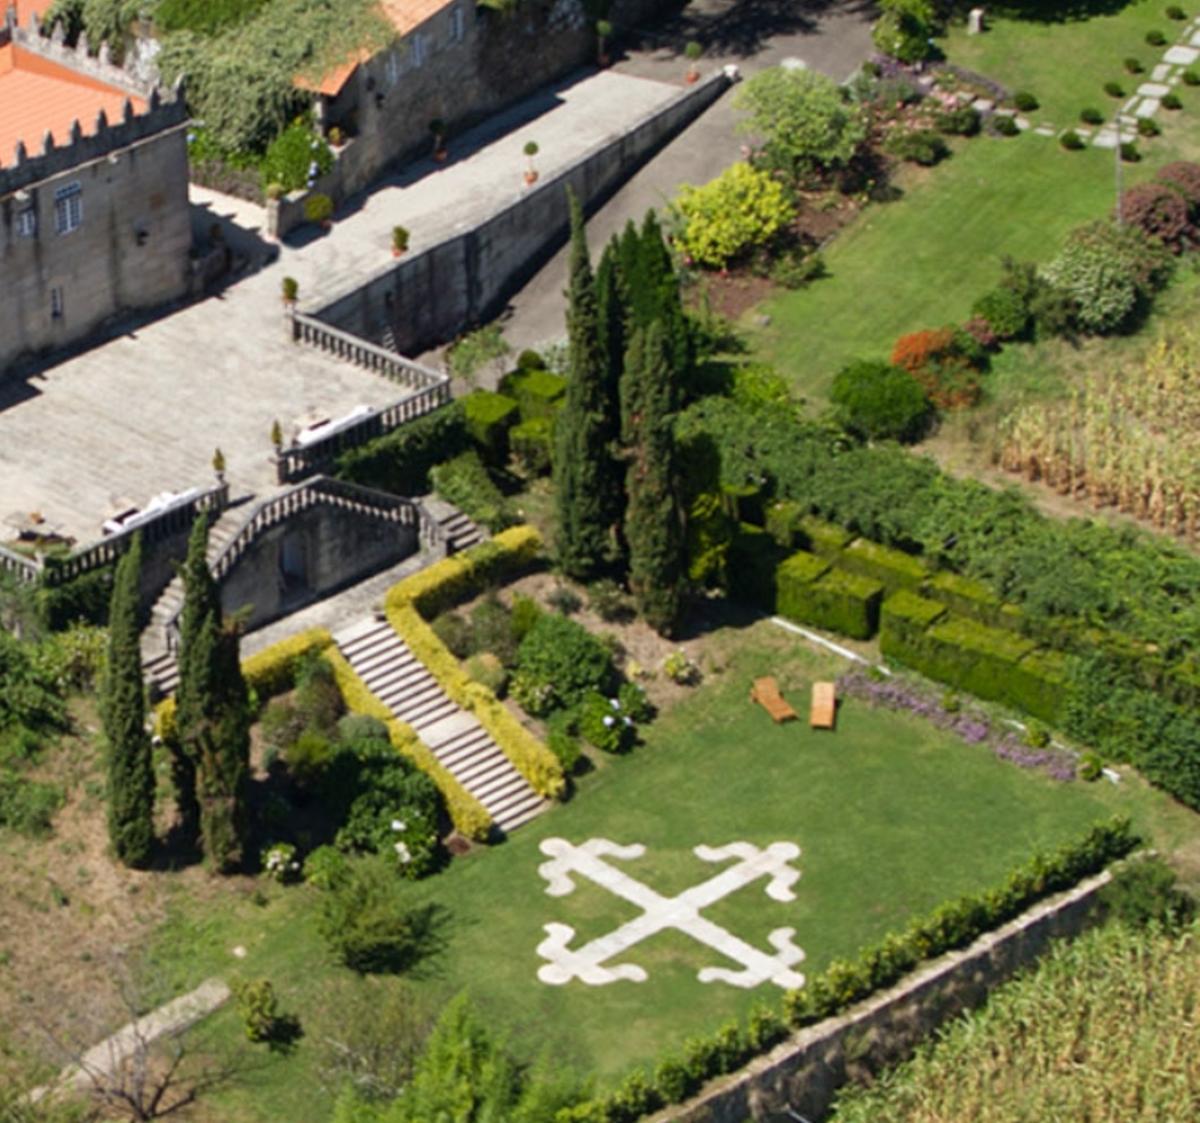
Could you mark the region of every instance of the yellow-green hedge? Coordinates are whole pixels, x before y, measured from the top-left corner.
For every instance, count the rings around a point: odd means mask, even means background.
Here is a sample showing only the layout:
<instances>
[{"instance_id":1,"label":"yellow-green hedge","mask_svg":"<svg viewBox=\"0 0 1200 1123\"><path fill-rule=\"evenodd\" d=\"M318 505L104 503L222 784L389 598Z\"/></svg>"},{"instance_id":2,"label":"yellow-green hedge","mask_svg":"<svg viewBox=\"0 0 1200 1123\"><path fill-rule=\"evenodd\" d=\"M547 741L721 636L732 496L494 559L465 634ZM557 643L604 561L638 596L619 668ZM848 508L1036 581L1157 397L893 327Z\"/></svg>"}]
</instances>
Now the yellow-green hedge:
<instances>
[{"instance_id":1,"label":"yellow-green hedge","mask_svg":"<svg viewBox=\"0 0 1200 1123\"><path fill-rule=\"evenodd\" d=\"M347 706L352 712L376 718L385 724L394 747L434 780L444 797L451 820L458 831L468 837L484 841L491 832L492 821L487 811L438 760L410 726L396 719L386 705L370 692L342 654L333 646L324 651L324 657L331 665L340 691Z\"/></svg>"},{"instance_id":2,"label":"yellow-green hedge","mask_svg":"<svg viewBox=\"0 0 1200 1123\"><path fill-rule=\"evenodd\" d=\"M473 714L533 789L545 798L558 798L565 790L565 779L559 759L517 720L487 687L473 681L427 623L427 618L475 593L488 578L516 573L533 563L541 547L541 538L533 527L521 526L506 531L464 553L450 557L397 583L388 593L385 602L388 620L455 703Z\"/></svg>"}]
</instances>

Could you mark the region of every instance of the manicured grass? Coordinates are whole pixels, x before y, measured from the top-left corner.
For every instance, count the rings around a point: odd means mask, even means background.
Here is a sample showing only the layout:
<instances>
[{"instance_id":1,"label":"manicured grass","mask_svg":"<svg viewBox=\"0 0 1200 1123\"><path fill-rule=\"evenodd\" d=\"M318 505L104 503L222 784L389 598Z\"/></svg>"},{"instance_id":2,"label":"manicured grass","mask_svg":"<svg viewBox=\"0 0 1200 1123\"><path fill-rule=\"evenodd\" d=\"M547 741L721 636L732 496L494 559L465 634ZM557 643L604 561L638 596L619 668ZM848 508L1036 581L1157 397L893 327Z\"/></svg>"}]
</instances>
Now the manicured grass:
<instances>
[{"instance_id":1,"label":"manicured grass","mask_svg":"<svg viewBox=\"0 0 1200 1123\"><path fill-rule=\"evenodd\" d=\"M751 677L770 671L802 712L810 682L840 669L765 622L737 636L728 667L648 730L647 743L627 758L603 760L572 801L522 829L503 846L458 860L444 873L406 889L414 900L434 900L448 912L446 951L424 970L418 986L439 1001L466 987L518 1052L531 1056L543 1051L604 1083L763 1001L778 1002L781 992L769 983L750 991L697 981L698 969L727 962L679 933L662 933L622 957L648 970L647 982L549 987L536 978L544 923L556 921L576 928L576 946L635 916L635 909L579 877L575 893L552 899L538 874L540 841L557 835L578 843L592 837L646 845L647 854L623 867L662 893L676 893L715 873L691 853L695 845L790 840L802 847L794 902L773 902L758 882L708 909L705 915L764 950L771 930L790 925L808 958L798 969L812 973L948 898L993 884L1032 852L1078 836L1090 823L1119 807L1145 821L1165 801L1137 786L1060 784L1005 764L916 720L847 701L834 734L812 733L803 722L778 727L746 699ZM330 983L349 974L330 964L312 929L317 893L306 887L268 888L260 905L248 889L219 907L179 900L150 957L174 993L210 975L271 978L285 1008L298 1014L307 1032L294 1056L267 1060L250 1085L215 1100L225 1120L256 1119L269 1102L273 1118L326 1123L330 1103L317 1085L314 1060L331 1009ZM235 1038L239 1031L231 1011L216 1018L210 1032ZM242 961L229 954L239 943L249 952Z\"/></svg>"},{"instance_id":2,"label":"manicured grass","mask_svg":"<svg viewBox=\"0 0 1200 1123\"><path fill-rule=\"evenodd\" d=\"M988 11L988 30L981 36L968 36L963 26L953 28L941 45L951 61L1002 83L1012 91L1026 90L1037 97L1041 105L1029 118L1063 128L1077 126L1081 110L1091 105L1109 117L1124 100L1111 98L1103 90L1104 83L1116 80L1130 97L1140 83L1150 81L1150 72L1188 24L1167 19L1161 0L1139 0L1110 13L1093 15L1085 19L1039 19L1036 14L1052 5L1013 7L1011 14ZM1152 47L1145 43L1146 32L1157 29L1167 37L1167 46ZM1145 70L1141 75L1129 74L1124 67L1125 58L1137 58ZM1200 97L1189 99L1187 87L1179 91L1186 107L1191 99L1200 107Z\"/></svg>"},{"instance_id":3,"label":"manicured grass","mask_svg":"<svg viewBox=\"0 0 1200 1123\"><path fill-rule=\"evenodd\" d=\"M903 173L903 198L891 203L870 206L855 223L838 235L824 255L831 275L802 290L782 294L765 307L773 322L755 336L755 347L790 380L802 396L822 401L839 367L857 357L887 358L899 334L963 321L975 300L998 280L1003 256L1045 261L1072 227L1104 213L1113 201L1112 155L1098 151L1066 152L1043 137L1025 135L1006 139L982 137L958 145L951 159L929 171Z\"/></svg>"}]
</instances>

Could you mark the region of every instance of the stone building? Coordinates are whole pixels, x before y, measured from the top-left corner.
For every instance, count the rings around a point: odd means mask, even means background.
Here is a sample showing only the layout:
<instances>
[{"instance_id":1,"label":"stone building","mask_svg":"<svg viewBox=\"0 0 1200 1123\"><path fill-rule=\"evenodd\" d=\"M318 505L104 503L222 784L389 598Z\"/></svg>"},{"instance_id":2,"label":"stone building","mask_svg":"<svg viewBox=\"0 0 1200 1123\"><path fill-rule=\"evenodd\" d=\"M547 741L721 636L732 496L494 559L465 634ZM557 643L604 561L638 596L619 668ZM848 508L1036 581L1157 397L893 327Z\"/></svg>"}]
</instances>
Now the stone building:
<instances>
[{"instance_id":1,"label":"stone building","mask_svg":"<svg viewBox=\"0 0 1200 1123\"><path fill-rule=\"evenodd\" d=\"M64 45L61 28L48 38L40 35L35 4L26 25L11 22L19 6L9 5L0 32L0 377L25 357L56 350L85 336L119 313L168 302L189 290L191 231L187 191L186 110L180 89L167 94L135 84L123 71L111 65L106 46L89 58L85 40L73 49Z\"/></svg>"}]
</instances>

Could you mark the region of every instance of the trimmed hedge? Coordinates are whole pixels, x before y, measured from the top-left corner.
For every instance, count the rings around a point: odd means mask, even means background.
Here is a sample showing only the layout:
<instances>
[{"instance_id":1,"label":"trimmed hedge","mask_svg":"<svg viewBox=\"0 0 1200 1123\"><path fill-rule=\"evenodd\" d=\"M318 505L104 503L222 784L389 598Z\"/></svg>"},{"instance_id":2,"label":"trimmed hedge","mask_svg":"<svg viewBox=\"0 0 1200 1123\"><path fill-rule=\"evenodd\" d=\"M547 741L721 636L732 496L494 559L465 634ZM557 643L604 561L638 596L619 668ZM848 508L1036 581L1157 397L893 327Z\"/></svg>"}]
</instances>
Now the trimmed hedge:
<instances>
[{"instance_id":1,"label":"trimmed hedge","mask_svg":"<svg viewBox=\"0 0 1200 1123\"><path fill-rule=\"evenodd\" d=\"M534 790L546 798L558 798L565 791L565 778L560 760L516 719L486 686L473 681L426 621L483 588L487 581L519 572L535 559L542 543L535 529L524 525L505 532L488 542L446 559L398 583L388 593L384 602L388 621L430 671L451 699L473 714Z\"/></svg>"},{"instance_id":2,"label":"trimmed hedge","mask_svg":"<svg viewBox=\"0 0 1200 1123\"><path fill-rule=\"evenodd\" d=\"M459 399L406 423L391 432L358 448L346 451L337 458L334 473L338 478L406 496L423 494L429 487L429 471L435 465L465 451L469 446L463 402Z\"/></svg>"},{"instance_id":3,"label":"trimmed hedge","mask_svg":"<svg viewBox=\"0 0 1200 1123\"><path fill-rule=\"evenodd\" d=\"M799 531L796 543L813 553L836 561L840 559L844 551L855 539L855 535L841 527L808 514L800 520Z\"/></svg>"},{"instance_id":4,"label":"trimmed hedge","mask_svg":"<svg viewBox=\"0 0 1200 1123\"><path fill-rule=\"evenodd\" d=\"M943 903L925 917L915 919L901 932L888 934L853 960L833 960L822 974L808 977L803 988L785 993L781 1010L761 1006L744 1022L730 1021L706 1037L689 1039L681 1054L662 1058L649 1078L643 1069L634 1070L613 1093L571 1109L570 1119L579 1123L632 1123L656 1109L683 1102L700 1090L706 1081L734 1072L786 1039L794 1031L840 1014L858 1002L898 983L921 963L962 947L1017 917L1044 898L1069 889L1131 852L1139 842L1126 816L1095 824L1084 837L1055 851L1037 853L995 887Z\"/></svg>"},{"instance_id":5,"label":"trimmed hedge","mask_svg":"<svg viewBox=\"0 0 1200 1123\"><path fill-rule=\"evenodd\" d=\"M781 566L778 605L780 613L794 620L856 639L870 639L878 629L879 609L883 594L883 586L870 578L833 568L815 580L805 583L789 581L785 598L783 568Z\"/></svg>"},{"instance_id":6,"label":"trimmed hedge","mask_svg":"<svg viewBox=\"0 0 1200 1123\"><path fill-rule=\"evenodd\" d=\"M115 563L80 574L65 583L49 585L43 583L36 590L34 597L38 619L45 628L51 631L61 631L78 621L99 626L107 626ZM52 571L56 559L50 556L46 561L47 569Z\"/></svg>"},{"instance_id":7,"label":"trimmed hedge","mask_svg":"<svg viewBox=\"0 0 1200 1123\"><path fill-rule=\"evenodd\" d=\"M767 509L765 517L765 529L782 549L789 550L793 549L800 529L800 525L805 513L805 508L800 502L781 500L770 505Z\"/></svg>"},{"instance_id":8,"label":"trimmed hedge","mask_svg":"<svg viewBox=\"0 0 1200 1123\"><path fill-rule=\"evenodd\" d=\"M486 840L492 829L492 820L483 805L443 766L410 726L397 720L386 705L370 692L338 649L331 647L323 655L332 668L336 682L348 709L352 712L377 718L387 727L390 741L399 753L408 758L434 781L443 795L451 821L461 834L476 840Z\"/></svg>"},{"instance_id":9,"label":"trimmed hedge","mask_svg":"<svg viewBox=\"0 0 1200 1123\"><path fill-rule=\"evenodd\" d=\"M502 394L484 390L476 390L463 399L465 423L468 434L478 447L484 458L493 464L502 465L507 461L509 447L508 432L518 421L518 406L515 400Z\"/></svg>"},{"instance_id":10,"label":"trimmed hedge","mask_svg":"<svg viewBox=\"0 0 1200 1123\"><path fill-rule=\"evenodd\" d=\"M920 560L899 550L860 538L849 544L841 553L838 560L842 568L880 582L888 593L903 589L918 590L929 577L929 570Z\"/></svg>"},{"instance_id":11,"label":"trimmed hedge","mask_svg":"<svg viewBox=\"0 0 1200 1123\"><path fill-rule=\"evenodd\" d=\"M881 606L880 621L880 645L883 656L905 662L908 651L918 649L925 631L935 622L947 614L947 609L940 603L926 599L908 591L903 590L887 598Z\"/></svg>"},{"instance_id":12,"label":"trimmed hedge","mask_svg":"<svg viewBox=\"0 0 1200 1123\"><path fill-rule=\"evenodd\" d=\"M527 422L536 419L552 419L561 408L566 395L567 379L544 369L530 368L509 373L502 378L499 384L500 392L516 401L523 421Z\"/></svg>"},{"instance_id":13,"label":"trimmed hedge","mask_svg":"<svg viewBox=\"0 0 1200 1123\"><path fill-rule=\"evenodd\" d=\"M1036 650L1023 657L1007 676L1007 702L1050 725L1061 727L1069 682L1068 658L1058 653L1046 650Z\"/></svg>"},{"instance_id":14,"label":"trimmed hedge","mask_svg":"<svg viewBox=\"0 0 1200 1123\"><path fill-rule=\"evenodd\" d=\"M830 569L830 562L800 550L787 558L777 567L775 574L775 608L778 613L790 619L807 622L808 588Z\"/></svg>"},{"instance_id":15,"label":"trimmed hedge","mask_svg":"<svg viewBox=\"0 0 1200 1123\"><path fill-rule=\"evenodd\" d=\"M728 547L726 566L726 580L732 584L739 599L744 599L772 614L776 609L776 571L782 557L782 551L764 528L741 522Z\"/></svg>"},{"instance_id":16,"label":"trimmed hedge","mask_svg":"<svg viewBox=\"0 0 1200 1123\"><path fill-rule=\"evenodd\" d=\"M476 522L482 524L493 533L513 524L506 498L490 476L476 451L471 450L433 468L430 473L433 488L441 497L454 505Z\"/></svg>"},{"instance_id":17,"label":"trimmed hedge","mask_svg":"<svg viewBox=\"0 0 1200 1123\"><path fill-rule=\"evenodd\" d=\"M1016 606L1006 604L982 582L948 571L942 571L933 575L925 584L921 591L924 596L940 602L956 613L989 625L1020 631L1022 615Z\"/></svg>"},{"instance_id":18,"label":"trimmed hedge","mask_svg":"<svg viewBox=\"0 0 1200 1123\"><path fill-rule=\"evenodd\" d=\"M520 461L527 471L541 476L551 471L554 440L554 428L551 419L544 417L536 417L529 420L523 421L509 430L509 444L512 455Z\"/></svg>"}]
</instances>

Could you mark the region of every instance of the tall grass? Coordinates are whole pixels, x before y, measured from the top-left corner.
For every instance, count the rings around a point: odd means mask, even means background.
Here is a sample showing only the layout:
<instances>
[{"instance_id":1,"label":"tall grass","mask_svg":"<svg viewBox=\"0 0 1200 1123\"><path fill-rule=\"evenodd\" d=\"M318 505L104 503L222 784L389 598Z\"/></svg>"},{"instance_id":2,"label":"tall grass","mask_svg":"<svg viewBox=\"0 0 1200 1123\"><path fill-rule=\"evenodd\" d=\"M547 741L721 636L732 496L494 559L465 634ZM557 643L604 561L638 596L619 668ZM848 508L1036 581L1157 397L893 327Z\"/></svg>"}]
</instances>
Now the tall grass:
<instances>
[{"instance_id":1,"label":"tall grass","mask_svg":"<svg viewBox=\"0 0 1200 1123\"><path fill-rule=\"evenodd\" d=\"M1171 934L1155 927L1137 931L1116 922L1056 948L1035 970L997 992L986 1008L955 1021L910 1062L888 1072L871 1090L848 1089L840 1100L831 1123L1138 1123L1193 1123L1200 1115L1200 1050L1196 1046L1200 990L1199 924Z\"/></svg>"}]
</instances>

